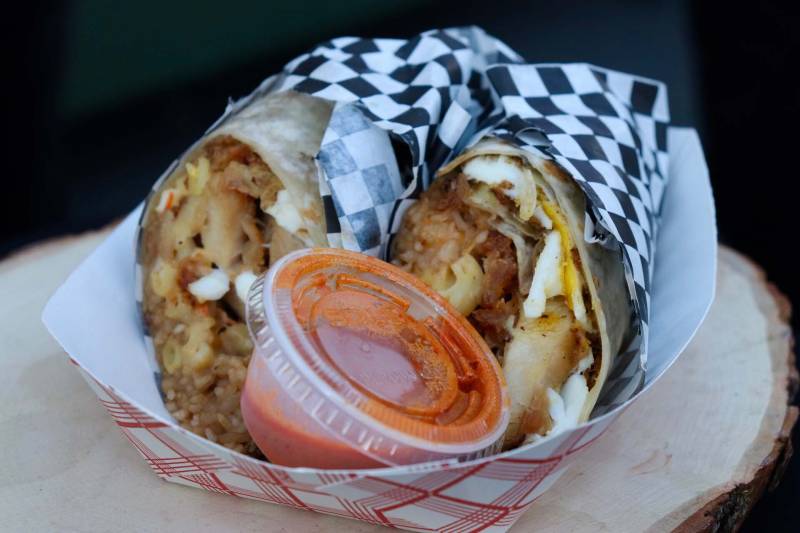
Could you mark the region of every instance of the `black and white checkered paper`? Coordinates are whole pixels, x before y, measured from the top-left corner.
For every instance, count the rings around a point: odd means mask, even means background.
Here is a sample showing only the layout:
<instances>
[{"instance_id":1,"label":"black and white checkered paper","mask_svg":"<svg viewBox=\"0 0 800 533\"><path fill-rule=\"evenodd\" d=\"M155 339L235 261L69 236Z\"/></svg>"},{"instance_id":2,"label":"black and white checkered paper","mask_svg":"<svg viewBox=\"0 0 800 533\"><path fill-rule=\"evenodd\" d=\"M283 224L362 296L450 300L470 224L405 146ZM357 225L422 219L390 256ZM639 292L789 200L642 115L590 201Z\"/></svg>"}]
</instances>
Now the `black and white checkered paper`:
<instances>
[{"instance_id":1,"label":"black and white checkered paper","mask_svg":"<svg viewBox=\"0 0 800 533\"><path fill-rule=\"evenodd\" d=\"M342 37L323 44L288 64L275 90L291 89L337 102L317 157L322 176L320 189L325 207L329 244L385 257L393 220L398 220L414 198L426 188L435 170L462 148L464 143L493 110L485 74L491 64L521 62L522 58L501 42L475 27L427 31L409 40ZM405 146L409 152L400 156L407 164L401 170L395 155L397 146Z\"/></svg>"},{"instance_id":2,"label":"black and white checkered paper","mask_svg":"<svg viewBox=\"0 0 800 533\"><path fill-rule=\"evenodd\" d=\"M392 233L398 229L404 211L429 184L431 173L464 147L466 137L499 136L556 163L573 176L588 198L587 239L621 247L639 333L619 360L608 382L607 406L627 400L643 383L647 349L650 287L657 222L666 181L668 163L666 137L669 121L666 88L657 82L584 64L523 64L518 55L476 28L429 32L408 41L341 38L321 46L287 66L287 77L279 86L338 101L318 157L322 172L321 191L325 200L330 244L383 256ZM410 147L411 173L402 173L392 155L392 144L379 130L387 130Z\"/></svg>"},{"instance_id":3,"label":"black and white checkered paper","mask_svg":"<svg viewBox=\"0 0 800 533\"><path fill-rule=\"evenodd\" d=\"M620 248L639 332L612 368L596 412L605 412L629 399L644 383L654 243L668 168L666 140L669 121L666 88L657 82L584 64L527 64L512 50L477 27L431 30L408 40L344 37L331 40L290 62L279 75L269 78L249 96L230 105L209 133L259 95L291 89L336 102L317 157L329 244L385 258L405 211L428 186L437 169L483 135L499 137L555 162L573 176L588 198L586 240Z\"/></svg>"},{"instance_id":4,"label":"black and white checkered paper","mask_svg":"<svg viewBox=\"0 0 800 533\"><path fill-rule=\"evenodd\" d=\"M587 239L621 247L633 306L639 326L637 335L618 359L608 379L598 408L607 410L625 401L643 385L648 343L648 325L655 239L668 172L667 132L669 117L666 87L662 83L585 64L493 65L486 71L498 108L494 113L491 131L483 133L506 139L539 156L553 160L573 177L588 198Z\"/></svg>"}]
</instances>

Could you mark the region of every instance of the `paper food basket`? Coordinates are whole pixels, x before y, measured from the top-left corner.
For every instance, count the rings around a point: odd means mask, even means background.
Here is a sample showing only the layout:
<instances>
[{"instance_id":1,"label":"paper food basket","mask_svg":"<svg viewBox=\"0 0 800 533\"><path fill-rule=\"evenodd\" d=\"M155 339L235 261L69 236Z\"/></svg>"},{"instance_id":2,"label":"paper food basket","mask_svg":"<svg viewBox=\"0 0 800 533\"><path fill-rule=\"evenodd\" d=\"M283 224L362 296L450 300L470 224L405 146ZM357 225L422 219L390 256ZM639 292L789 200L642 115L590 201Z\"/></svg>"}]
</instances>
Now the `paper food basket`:
<instances>
[{"instance_id":1,"label":"paper food basket","mask_svg":"<svg viewBox=\"0 0 800 533\"><path fill-rule=\"evenodd\" d=\"M716 266L716 231L713 198L700 142L695 130L666 127L650 127L659 145L669 147L654 154L669 161L667 187L660 191L660 222L655 243L645 242L651 260L653 245L659 252L644 273L644 304L649 306L645 334L646 372L638 357L623 365L616 365L609 379L613 400L598 407L592 420L574 429L500 454L468 462L447 461L373 470L325 470L280 467L227 449L177 426L163 404L143 337L136 297L136 235L141 206L127 217L54 294L43 312L44 324L68 354L124 434L161 479L206 490L416 531L503 531L511 527L539 495L548 489L582 451L586 449L672 364L699 327L713 300ZM521 61L513 52L475 28L429 32L409 41L341 39L324 45L288 65L282 84L342 102L359 100L344 88L364 90L366 79L371 83L366 98L378 97L365 113L387 110L385 95L380 94L381 76L404 80L418 100L392 120L370 117L372 123L399 135L411 148L416 179L426 183L439 161L462 148L458 141L482 113L482 108L505 110L508 119L517 119L520 112L540 113L531 106L508 113L520 95L512 93L507 102L464 101L463 93L479 94L480 84L465 88L485 72L486 58L474 50L502 49L505 61ZM504 81L535 75L550 107L569 105L586 94L586 81L607 75L592 66L558 69L548 66L527 70L495 69L495 93L520 92L519 84L503 90ZM352 234L351 214L337 211L340 232L328 238L333 242L362 244L361 236ZM428 144L429 125L414 125L421 112L431 120L440 120L438 153L423 153ZM553 146L562 150L577 137L564 130ZM367 72L354 85L343 78L343 70ZM615 77L628 85L634 109L637 81ZM646 115L635 119L644 130L654 123ZM386 219L379 221L385 235L392 226ZM336 195L336 180L322 184ZM323 147L346 144L339 136ZM543 71L558 74L555 81L544 79ZM564 95L564 82L578 94ZM387 59L397 60L391 72L386 68ZM424 77L426 91L414 85ZM368 245L385 246L385 237ZM583 164L573 157L562 164ZM650 91L650 105L660 96ZM385 206L369 206L380 214ZM335 109L352 113L345 105ZM642 253L635 242L628 246Z\"/></svg>"},{"instance_id":2,"label":"paper food basket","mask_svg":"<svg viewBox=\"0 0 800 533\"><path fill-rule=\"evenodd\" d=\"M44 324L64 348L123 433L157 475L167 481L232 495L417 531L440 531L507 530L533 502L559 478L576 455L590 446L641 393L619 408L555 438L466 464L436 463L378 470L330 471L275 466L231 451L180 428L171 419L156 388L143 343L133 290L134 238L139 210L128 216L100 247L87 258L49 301L43 315ZM701 323L713 298L716 264L716 232L712 194L700 143L695 130L673 129L669 132L672 166L664 207L664 220L657 244L661 252L655 266L650 352L645 390L654 384L685 347Z\"/></svg>"}]
</instances>

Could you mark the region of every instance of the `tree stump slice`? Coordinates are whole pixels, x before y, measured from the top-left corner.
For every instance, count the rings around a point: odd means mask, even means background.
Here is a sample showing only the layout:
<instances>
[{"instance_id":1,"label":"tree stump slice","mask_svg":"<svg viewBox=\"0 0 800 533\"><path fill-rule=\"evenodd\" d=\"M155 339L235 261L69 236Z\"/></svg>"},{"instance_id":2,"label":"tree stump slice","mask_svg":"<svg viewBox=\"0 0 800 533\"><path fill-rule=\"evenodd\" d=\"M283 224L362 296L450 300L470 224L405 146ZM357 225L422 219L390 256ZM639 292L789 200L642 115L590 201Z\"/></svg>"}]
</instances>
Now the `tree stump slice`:
<instances>
[{"instance_id":1,"label":"tree stump slice","mask_svg":"<svg viewBox=\"0 0 800 533\"><path fill-rule=\"evenodd\" d=\"M735 530L761 495L777 482L792 453L789 436L799 412L791 403L798 383L789 318L790 305L754 263L730 249L720 249L717 296L707 319L688 348L666 375L621 415L614 425L546 492L516 524L514 531L698 531ZM0 263L0 370L5 386L0 388L0 439L5 457L0 466L0 514L9 530L46 530L161 531L165 529L271 531L370 531L385 530L368 524L185 488L159 481L125 439L42 326L39 314L51 293L105 235L107 231L52 241L32 247Z\"/></svg>"},{"instance_id":2,"label":"tree stump slice","mask_svg":"<svg viewBox=\"0 0 800 533\"><path fill-rule=\"evenodd\" d=\"M798 382L788 300L768 281L761 269L741 254L724 247L720 249L716 297L708 316L686 351L666 374L618 419L605 436L532 506L517 525L522 530L536 527L537 531L732 531L738 528L756 501L770 485L776 484L792 452L789 436L798 416L798 408L792 405Z\"/></svg>"}]
</instances>

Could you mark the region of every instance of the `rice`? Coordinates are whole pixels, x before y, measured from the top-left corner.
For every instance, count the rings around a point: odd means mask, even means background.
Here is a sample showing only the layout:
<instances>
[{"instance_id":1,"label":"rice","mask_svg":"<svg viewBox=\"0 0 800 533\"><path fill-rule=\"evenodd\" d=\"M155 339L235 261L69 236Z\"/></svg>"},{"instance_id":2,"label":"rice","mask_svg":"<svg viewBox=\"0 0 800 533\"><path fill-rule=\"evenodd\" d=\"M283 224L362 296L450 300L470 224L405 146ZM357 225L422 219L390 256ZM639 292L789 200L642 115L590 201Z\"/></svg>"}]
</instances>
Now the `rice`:
<instances>
[{"instance_id":1,"label":"rice","mask_svg":"<svg viewBox=\"0 0 800 533\"><path fill-rule=\"evenodd\" d=\"M274 201L282 186L263 161L245 145L229 137L221 137L209 143L182 169L169 178L161 190L161 197L150 203L147 220L143 228L142 259L145 275L143 310L162 372L161 388L167 409L181 426L207 439L242 453L260 457L260 452L246 430L239 404L253 347L244 320L244 305L230 284L222 296L197 294L195 282L216 271L224 283L245 272L261 274L269 263L269 250L266 246L274 221L265 211Z\"/></svg>"}]
</instances>

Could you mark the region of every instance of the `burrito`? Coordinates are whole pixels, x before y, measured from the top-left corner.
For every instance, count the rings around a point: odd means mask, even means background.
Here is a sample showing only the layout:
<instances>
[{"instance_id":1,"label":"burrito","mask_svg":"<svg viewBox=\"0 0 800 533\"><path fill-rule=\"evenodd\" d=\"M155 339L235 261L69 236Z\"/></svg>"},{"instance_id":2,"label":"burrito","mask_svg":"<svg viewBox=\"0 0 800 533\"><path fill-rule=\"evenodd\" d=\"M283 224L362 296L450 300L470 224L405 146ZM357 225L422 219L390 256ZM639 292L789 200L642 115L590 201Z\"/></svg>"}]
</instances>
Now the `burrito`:
<instances>
[{"instance_id":1,"label":"burrito","mask_svg":"<svg viewBox=\"0 0 800 533\"><path fill-rule=\"evenodd\" d=\"M249 454L259 454L241 419L239 404L247 367L253 348L245 323L245 301L251 283L272 263L294 249L327 245L323 212L314 157L318 150L333 107L329 102L294 92L284 92L258 97L231 116L190 150L171 175L167 176L148 201L142 222L139 256L142 272L142 311L162 373L161 387L167 409L183 427L232 449Z\"/></svg>"},{"instance_id":2,"label":"burrito","mask_svg":"<svg viewBox=\"0 0 800 533\"><path fill-rule=\"evenodd\" d=\"M586 199L576 182L556 164L496 138L486 138L441 169L430 188L406 211L393 244L392 261L422 279L439 292L474 325L502 365L511 397L511 421L503 443L508 448L560 432L588 419L614 359L631 325L630 302L620 253L584 240Z\"/></svg>"}]
</instances>

